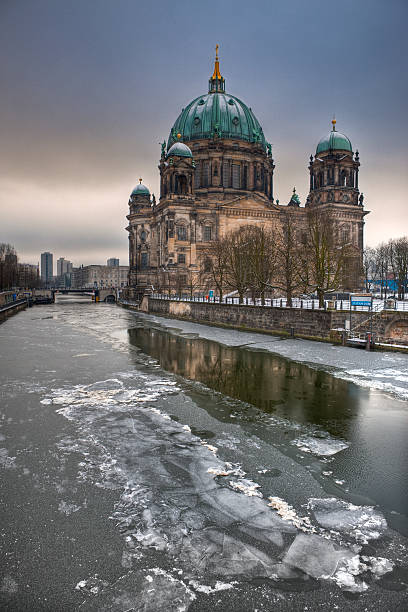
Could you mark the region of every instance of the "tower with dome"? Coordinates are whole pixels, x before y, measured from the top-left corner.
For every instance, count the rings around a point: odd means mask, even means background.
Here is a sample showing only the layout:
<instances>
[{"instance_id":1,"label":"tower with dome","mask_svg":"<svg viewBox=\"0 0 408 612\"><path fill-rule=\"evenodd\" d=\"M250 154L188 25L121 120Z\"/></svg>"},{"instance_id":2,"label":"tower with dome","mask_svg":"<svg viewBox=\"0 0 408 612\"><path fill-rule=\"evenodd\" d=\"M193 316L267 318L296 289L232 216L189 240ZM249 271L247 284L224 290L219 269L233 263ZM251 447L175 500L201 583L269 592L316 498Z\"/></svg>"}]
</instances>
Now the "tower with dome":
<instances>
[{"instance_id":1,"label":"tower with dome","mask_svg":"<svg viewBox=\"0 0 408 612\"><path fill-rule=\"evenodd\" d=\"M215 241L244 225L256 225L278 230L285 214L292 214L300 237L306 225L307 210L312 206L329 211L342 238L348 245L348 273L344 289L357 289L361 282L364 219L363 198L358 189L359 155L357 150L354 154L349 138L337 131L334 118L330 133L319 141L315 155L309 156L310 192L303 207L295 190L286 206L274 198L274 162L271 145L267 142L262 128L250 107L237 97L226 92L225 78L221 75L217 44L213 75L209 79L208 92L195 98L182 110L171 129L167 142L162 142L159 166L160 176L160 196L157 203L141 180L132 192L129 201L128 227L129 237L129 291L138 294L149 288L191 286L194 275L198 276L203 253L208 253Z\"/></svg>"}]
</instances>

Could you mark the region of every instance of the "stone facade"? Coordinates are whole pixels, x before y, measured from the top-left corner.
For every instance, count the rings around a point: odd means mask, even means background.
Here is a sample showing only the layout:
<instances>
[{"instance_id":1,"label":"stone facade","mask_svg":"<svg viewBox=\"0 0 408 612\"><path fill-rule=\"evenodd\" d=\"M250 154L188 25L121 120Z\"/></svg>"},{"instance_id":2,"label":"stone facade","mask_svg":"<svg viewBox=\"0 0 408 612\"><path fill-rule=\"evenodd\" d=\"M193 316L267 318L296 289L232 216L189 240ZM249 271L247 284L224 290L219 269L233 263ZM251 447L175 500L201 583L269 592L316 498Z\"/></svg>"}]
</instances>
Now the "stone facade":
<instances>
[{"instance_id":1,"label":"stone facade","mask_svg":"<svg viewBox=\"0 0 408 612\"><path fill-rule=\"evenodd\" d=\"M74 268L72 272L72 288L88 288L92 289L115 288L122 288L126 286L129 272L129 266L115 266L93 265L83 266L78 268Z\"/></svg>"},{"instance_id":2,"label":"stone facade","mask_svg":"<svg viewBox=\"0 0 408 612\"><path fill-rule=\"evenodd\" d=\"M214 240L222 239L227 233L249 224L277 230L282 223L286 213L294 216L299 240L305 227L308 207L317 207L328 211L336 226L338 236L348 247L348 273L343 282L343 289L357 289L361 283L364 215L363 200L358 189L359 154L352 152L350 140L333 129L328 138L319 143L315 156L310 158L310 190L305 207L301 206L295 192L287 207L274 200L273 183L275 166L271 148L251 110L235 97L225 95L225 80L220 76L217 56L214 73L210 80L209 93L195 100L183 110L171 132L167 145L163 143L159 166L160 176L160 197L157 203L144 185L138 185L132 193L129 202L128 226L129 238L129 287L140 294L147 289L163 290L164 287L191 286L198 274L202 252L208 250Z\"/></svg>"}]
</instances>

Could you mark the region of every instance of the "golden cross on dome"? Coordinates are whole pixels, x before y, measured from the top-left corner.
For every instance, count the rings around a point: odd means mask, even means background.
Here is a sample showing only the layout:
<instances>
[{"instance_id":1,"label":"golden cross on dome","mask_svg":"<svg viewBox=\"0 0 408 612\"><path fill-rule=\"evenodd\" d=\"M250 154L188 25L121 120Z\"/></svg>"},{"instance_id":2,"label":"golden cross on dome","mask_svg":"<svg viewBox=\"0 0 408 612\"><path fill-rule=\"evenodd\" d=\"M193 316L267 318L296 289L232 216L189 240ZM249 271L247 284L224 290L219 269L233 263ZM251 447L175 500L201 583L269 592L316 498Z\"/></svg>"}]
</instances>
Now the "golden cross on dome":
<instances>
[{"instance_id":1,"label":"golden cross on dome","mask_svg":"<svg viewBox=\"0 0 408 612\"><path fill-rule=\"evenodd\" d=\"M219 61L218 52L219 46L217 43L216 48L216 54L214 70L212 77L213 80L222 78L220 72L219 65Z\"/></svg>"},{"instance_id":2,"label":"golden cross on dome","mask_svg":"<svg viewBox=\"0 0 408 612\"><path fill-rule=\"evenodd\" d=\"M335 131L336 121L335 115L334 114L332 121L332 125L333 127L332 126L333 131Z\"/></svg>"}]
</instances>

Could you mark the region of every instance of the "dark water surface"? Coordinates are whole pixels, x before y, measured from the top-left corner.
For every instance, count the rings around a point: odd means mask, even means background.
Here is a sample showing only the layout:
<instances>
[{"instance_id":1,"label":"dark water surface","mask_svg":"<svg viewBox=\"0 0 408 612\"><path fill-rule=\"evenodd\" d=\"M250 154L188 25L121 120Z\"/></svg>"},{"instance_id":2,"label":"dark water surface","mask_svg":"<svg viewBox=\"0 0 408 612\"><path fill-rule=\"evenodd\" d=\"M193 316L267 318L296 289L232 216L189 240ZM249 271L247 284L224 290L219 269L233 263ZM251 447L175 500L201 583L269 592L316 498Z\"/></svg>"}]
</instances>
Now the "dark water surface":
<instances>
[{"instance_id":1,"label":"dark water surface","mask_svg":"<svg viewBox=\"0 0 408 612\"><path fill-rule=\"evenodd\" d=\"M234 410L227 410L223 416L227 420L245 415L245 420L254 424L257 435L268 438L269 430L265 432L262 424L267 414L323 430L338 438L344 438L350 445L336 461L336 473L339 478L346 478L348 491L361 495L366 495L386 509L408 515L408 420L407 403L381 392L374 392L333 376L328 373L268 352L226 346L209 340L172 335L155 327L148 327L144 324L129 330L129 342L157 360L164 369L191 380L198 381L216 391L256 407L260 411L253 411L247 406L241 407L238 416Z\"/></svg>"},{"instance_id":2,"label":"dark water surface","mask_svg":"<svg viewBox=\"0 0 408 612\"><path fill-rule=\"evenodd\" d=\"M130 313L113 305L94 305L79 298L61 297L55 305L34 307L0 325L1 376L0 419L1 528L0 609L5 610L165 611L346 610L407 610L407 400L378 389L379 376L388 377L396 387L408 379L404 358L382 370L364 366L364 387L347 381L324 365L326 346L298 341L293 347L318 352L323 364L310 366L268 352L236 346L247 342L248 334L204 329L214 340L196 337L185 323ZM366 388L371 376L375 390Z\"/></svg>"}]
</instances>

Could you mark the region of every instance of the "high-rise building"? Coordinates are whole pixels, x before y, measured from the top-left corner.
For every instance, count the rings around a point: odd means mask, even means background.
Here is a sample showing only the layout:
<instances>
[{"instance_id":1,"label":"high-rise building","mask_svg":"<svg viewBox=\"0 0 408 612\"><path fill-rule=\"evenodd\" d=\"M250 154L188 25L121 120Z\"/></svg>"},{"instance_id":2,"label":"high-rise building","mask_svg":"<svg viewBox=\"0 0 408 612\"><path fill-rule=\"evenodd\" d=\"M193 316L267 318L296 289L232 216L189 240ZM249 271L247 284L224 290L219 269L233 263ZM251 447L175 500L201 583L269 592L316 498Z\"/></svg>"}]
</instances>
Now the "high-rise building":
<instances>
[{"instance_id":1,"label":"high-rise building","mask_svg":"<svg viewBox=\"0 0 408 612\"><path fill-rule=\"evenodd\" d=\"M51 283L53 278L53 254L49 252L45 252L41 254L41 280L43 284L47 285Z\"/></svg>"},{"instance_id":2,"label":"high-rise building","mask_svg":"<svg viewBox=\"0 0 408 612\"><path fill-rule=\"evenodd\" d=\"M117 258L109 258L107 261L107 266L112 267L118 267L119 265L119 259Z\"/></svg>"},{"instance_id":3,"label":"high-rise building","mask_svg":"<svg viewBox=\"0 0 408 612\"><path fill-rule=\"evenodd\" d=\"M64 257L60 257L57 261L57 277L61 276L65 274L70 274L72 271L73 266L71 262L67 260L66 261Z\"/></svg>"}]
</instances>

